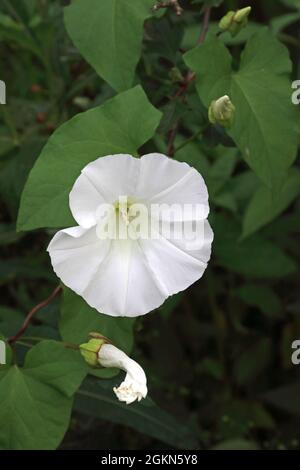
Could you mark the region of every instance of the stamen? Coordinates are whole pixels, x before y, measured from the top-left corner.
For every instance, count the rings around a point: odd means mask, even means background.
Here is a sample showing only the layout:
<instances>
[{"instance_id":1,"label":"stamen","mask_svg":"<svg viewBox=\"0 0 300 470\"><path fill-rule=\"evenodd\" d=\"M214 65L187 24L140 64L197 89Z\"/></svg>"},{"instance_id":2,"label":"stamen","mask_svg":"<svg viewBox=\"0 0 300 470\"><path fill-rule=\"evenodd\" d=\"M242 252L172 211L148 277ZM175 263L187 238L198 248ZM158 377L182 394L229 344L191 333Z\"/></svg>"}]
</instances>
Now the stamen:
<instances>
[{"instance_id":1,"label":"stamen","mask_svg":"<svg viewBox=\"0 0 300 470\"><path fill-rule=\"evenodd\" d=\"M120 196L118 201L115 204L116 211L119 211L119 213L122 219L126 226L127 227L130 223L129 213L130 203L128 200L127 196Z\"/></svg>"},{"instance_id":2,"label":"stamen","mask_svg":"<svg viewBox=\"0 0 300 470\"><path fill-rule=\"evenodd\" d=\"M130 222L129 221L128 212L128 208L126 207L127 208L122 207L121 209L120 207L120 213L122 218L126 225L127 226L128 226Z\"/></svg>"}]
</instances>

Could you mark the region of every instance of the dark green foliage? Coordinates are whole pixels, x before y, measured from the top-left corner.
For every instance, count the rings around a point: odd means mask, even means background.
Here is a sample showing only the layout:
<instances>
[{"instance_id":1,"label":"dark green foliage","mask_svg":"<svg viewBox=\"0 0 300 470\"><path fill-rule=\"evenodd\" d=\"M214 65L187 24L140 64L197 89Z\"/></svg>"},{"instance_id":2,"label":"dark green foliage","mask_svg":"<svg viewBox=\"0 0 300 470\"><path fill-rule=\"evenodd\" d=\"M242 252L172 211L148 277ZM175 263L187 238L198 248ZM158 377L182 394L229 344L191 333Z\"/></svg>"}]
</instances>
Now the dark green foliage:
<instances>
[{"instance_id":1,"label":"dark green foliage","mask_svg":"<svg viewBox=\"0 0 300 470\"><path fill-rule=\"evenodd\" d=\"M300 337L299 263L300 205L299 135L300 108L291 103L292 81L300 78L299 0L249 2L253 7L248 26L232 39L228 33L219 34L218 22L229 9L247 6L247 2L224 0L183 0L183 13L179 18L172 9L153 12L154 0L74 0L64 11L59 0L40 2L36 0L1 1L0 10L0 77L7 85L7 105L0 105L0 337L7 339L19 330L27 312L50 294L58 283L45 249L56 229L74 224L68 206L68 193L83 166L101 154L127 152L135 155L171 149L174 159L187 162L201 172L209 188L211 212L210 220L215 233L212 258L205 276L188 290L171 298L157 311L133 321L100 315L67 288L62 296L41 309L14 347L14 353L7 347L8 364L0 367L0 422L8 424L0 430L0 449L111 448L181 448L256 449L299 448L299 366L291 364L292 342ZM88 369L75 346L86 341L90 331L100 331L141 363L147 372L150 398L127 408L118 402L112 391L118 371ZM235 122L230 130L208 123L208 107L212 101L228 93L236 108ZM197 45L206 6L212 7L209 30L204 42Z\"/></svg>"}]
</instances>

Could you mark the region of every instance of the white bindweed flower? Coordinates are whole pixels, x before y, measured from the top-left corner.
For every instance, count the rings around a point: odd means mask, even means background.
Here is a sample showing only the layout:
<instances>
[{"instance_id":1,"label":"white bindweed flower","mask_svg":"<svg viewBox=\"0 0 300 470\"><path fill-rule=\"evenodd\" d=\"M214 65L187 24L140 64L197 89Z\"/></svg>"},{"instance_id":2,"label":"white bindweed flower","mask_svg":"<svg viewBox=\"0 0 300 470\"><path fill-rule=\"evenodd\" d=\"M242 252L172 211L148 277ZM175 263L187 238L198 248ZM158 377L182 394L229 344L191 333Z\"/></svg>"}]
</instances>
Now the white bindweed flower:
<instances>
[{"instance_id":1,"label":"white bindweed flower","mask_svg":"<svg viewBox=\"0 0 300 470\"><path fill-rule=\"evenodd\" d=\"M136 362L130 358L121 350L110 344L102 344L98 353L98 362L104 367L120 368L126 372L125 380L121 383L119 387L114 387L114 391L119 401L126 402L126 404L130 404L137 400L139 401L147 396L147 381L145 373L141 366Z\"/></svg>"},{"instance_id":2,"label":"white bindweed flower","mask_svg":"<svg viewBox=\"0 0 300 470\"><path fill-rule=\"evenodd\" d=\"M69 195L70 209L78 226L59 231L53 238L48 248L54 270L63 283L85 299L88 304L104 314L131 317L145 314L161 305L167 297L185 289L203 275L210 257L213 234L207 219L209 211L207 188L201 175L187 164L169 158L161 154L151 154L138 158L123 153L99 158L85 167L76 181Z\"/></svg>"}]
</instances>

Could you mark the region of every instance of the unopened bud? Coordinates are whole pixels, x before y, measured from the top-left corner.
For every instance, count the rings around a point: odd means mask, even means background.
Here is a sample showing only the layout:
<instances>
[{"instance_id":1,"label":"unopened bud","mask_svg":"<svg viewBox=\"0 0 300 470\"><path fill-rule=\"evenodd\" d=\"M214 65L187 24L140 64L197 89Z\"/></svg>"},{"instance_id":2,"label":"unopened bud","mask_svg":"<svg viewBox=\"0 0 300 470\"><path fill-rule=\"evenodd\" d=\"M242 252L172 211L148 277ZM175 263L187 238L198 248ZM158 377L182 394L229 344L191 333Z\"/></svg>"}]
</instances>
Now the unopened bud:
<instances>
[{"instance_id":1,"label":"unopened bud","mask_svg":"<svg viewBox=\"0 0 300 470\"><path fill-rule=\"evenodd\" d=\"M170 80L171 78L172 83L176 83L181 82L185 79L184 78L181 72L177 67L173 67L170 71L169 74Z\"/></svg>"},{"instance_id":2,"label":"unopened bud","mask_svg":"<svg viewBox=\"0 0 300 470\"><path fill-rule=\"evenodd\" d=\"M90 98L82 96L78 96L73 99L73 104L77 106L79 108L85 110L90 106L91 102Z\"/></svg>"},{"instance_id":3,"label":"unopened bud","mask_svg":"<svg viewBox=\"0 0 300 470\"><path fill-rule=\"evenodd\" d=\"M249 6L242 9L235 11L230 11L221 19L219 23L219 27L223 32L228 31L234 37L247 25L249 16L251 11L251 7Z\"/></svg>"},{"instance_id":4,"label":"unopened bud","mask_svg":"<svg viewBox=\"0 0 300 470\"><path fill-rule=\"evenodd\" d=\"M235 107L228 96L226 95L214 101L210 104L208 116L209 116L209 121L213 124L219 124L226 128L230 128L233 122L235 114Z\"/></svg>"},{"instance_id":5,"label":"unopened bud","mask_svg":"<svg viewBox=\"0 0 300 470\"><path fill-rule=\"evenodd\" d=\"M249 15L250 15L252 9L251 6L249 6L239 10L235 13L234 21L235 21L242 24L246 22L247 23Z\"/></svg>"}]
</instances>

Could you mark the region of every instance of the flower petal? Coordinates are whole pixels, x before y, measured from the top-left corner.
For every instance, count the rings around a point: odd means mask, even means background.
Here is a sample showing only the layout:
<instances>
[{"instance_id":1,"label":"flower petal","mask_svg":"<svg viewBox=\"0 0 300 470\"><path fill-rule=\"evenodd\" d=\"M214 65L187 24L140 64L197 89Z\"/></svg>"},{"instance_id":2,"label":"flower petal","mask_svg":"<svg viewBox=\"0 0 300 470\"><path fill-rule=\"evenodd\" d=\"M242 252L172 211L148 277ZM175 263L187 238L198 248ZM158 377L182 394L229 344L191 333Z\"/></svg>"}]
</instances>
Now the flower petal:
<instances>
[{"instance_id":1,"label":"flower petal","mask_svg":"<svg viewBox=\"0 0 300 470\"><path fill-rule=\"evenodd\" d=\"M154 153L143 156L140 160L140 174L136 192L137 196L152 204L171 204L186 205L202 205L202 219L207 217L209 210L207 188L203 179L199 172L185 163L171 159L161 154Z\"/></svg>"},{"instance_id":2,"label":"flower petal","mask_svg":"<svg viewBox=\"0 0 300 470\"><path fill-rule=\"evenodd\" d=\"M75 183L70 193L69 198L69 203L72 214L74 218L79 225L84 228L90 228L96 225L97 221L96 212L99 205L105 203L105 200L99 189L95 187L88 177L82 173L78 178Z\"/></svg>"},{"instance_id":3,"label":"flower petal","mask_svg":"<svg viewBox=\"0 0 300 470\"><path fill-rule=\"evenodd\" d=\"M52 239L47 249L49 253L54 271L63 282L67 286L77 293L81 295L88 284L92 280L100 265L109 253L111 242L110 240L99 240L96 234L96 230L94 227L90 229L85 229L81 227L75 227L59 231Z\"/></svg>"},{"instance_id":4,"label":"flower petal","mask_svg":"<svg viewBox=\"0 0 300 470\"><path fill-rule=\"evenodd\" d=\"M181 250L207 264L211 256L212 243L214 238L213 232L208 220L204 220L200 221L195 221L188 224L187 223L183 225L181 222L171 223L170 228L171 235L162 231L163 236Z\"/></svg>"},{"instance_id":5,"label":"flower petal","mask_svg":"<svg viewBox=\"0 0 300 470\"><path fill-rule=\"evenodd\" d=\"M139 159L127 154L118 154L101 157L87 165L82 171L82 174L86 176L94 186L101 194L107 203L115 203L119 196L126 196L130 197L135 191L136 186L139 173Z\"/></svg>"},{"instance_id":6,"label":"flower petal","mask_svg":"<svg viewBox=\"0 0 300 470\"><path fill-rule=\"evenodd\" d=\"M89 305L99 311L112 316L127 316L132 317L145 314L159 306L163 303L168 294L163 290L150 269L138 243L130 240L98 240L95 227L86 230L80 227L75 227L58 232L51 241L48 248L53 268L57 275L65 285L83 297Z\"/></svg>"},{"instance_id":7,"label":"flower petal","mask_svg":"<svg viewBox=\"0 0 300 470\"><path fill-rule=\"evenodd\" d=\"M127 154L117 154L98 158L83 168L81 174L76 181L70 193L70 208L73 215L78 224L85 228L89 228L96 224L96 213L97 209L101 203L113 203L122 195L130 196L135 189L139 172L139 160Z\"/></svg>"},{"instance_id":8,"label":"flower petal","mask_svg":"<svg viewBox=\"0 0 300 470\"><path fill-rule=\"evenodd\" d=\"M133 317L145 314L162 304L168 295L162 288L151 271L138 243L139 242L128 240L114 240L109 254L82 294L82 295L89 304L101 312L114 316L124 316Z\"/></svg>"},{"instance_id":9,"label":"flower petal","mask_svg":"<svg viewBox=\"0 0 300 470\"><path fill-rule=\"evenodd\" d=\"M196 250L188 249L188 244L191 241L183 240L173 240L162 237L158 239L141 240L140 244L150 267L156 278L164 290L169 296L184 290L199 279L201 278L207 266L207 262L210 256L212 237L212 232L208 223L204 224L204 235L203 246Z\"/></svg>"}]
</instances>

